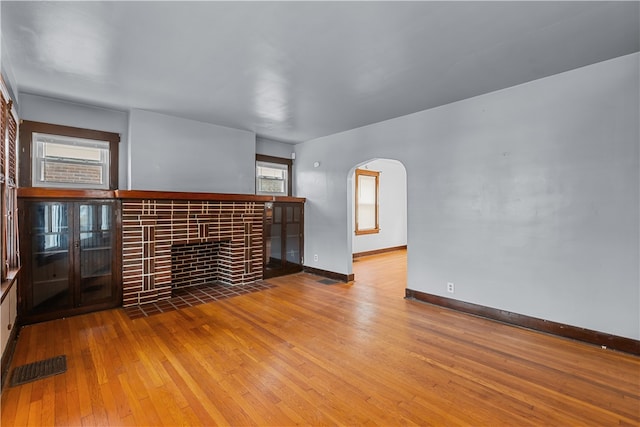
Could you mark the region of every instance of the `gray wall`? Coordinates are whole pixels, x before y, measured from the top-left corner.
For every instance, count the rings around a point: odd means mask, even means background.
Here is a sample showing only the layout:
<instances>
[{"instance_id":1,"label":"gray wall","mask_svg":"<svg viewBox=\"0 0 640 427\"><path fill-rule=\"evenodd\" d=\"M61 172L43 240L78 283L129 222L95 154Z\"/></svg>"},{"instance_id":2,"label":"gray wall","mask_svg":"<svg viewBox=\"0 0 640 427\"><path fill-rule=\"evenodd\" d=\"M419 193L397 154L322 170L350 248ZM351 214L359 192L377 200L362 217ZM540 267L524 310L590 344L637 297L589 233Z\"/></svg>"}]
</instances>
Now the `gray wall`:
<instances>
[{"instance_id":1,"label":"gray wall","mask_svg":"<svg viewBox=\"0 0 640 427\"><path fill-rule=\"evenodd\" d=\"M296 194L307 196L305 216L305 251L309 266L342 273L351 273L352 198L347 188L352 166L373 158L399 159L407 168L408 192L408 288L635 339L640 339L639 216L639 57L637 53L474 98L296 145ZM446 282L455 282L456 294L446 294ZM319 254L316 264L310 254Z\"/></svg>"},{"instance_id":2,"label":"gray wall","mask_svg":"<svg viewBox=\"0 0 640 427\"><path fill-rule=\"evenodd\" d=\"M292 155L294 152L294 145L261 137L256 137L256 154L259 154L277 157L291 159ZM293 159L292 166L292 176L290 177L292 184L292 188L295 188L295 159ZM291 195L295 197L295 194Z\"/></svg>"},{"instance_id":3,"label":"gray wall","mask_svg":"<svg viewBox=\"0 0 640 427\"><path fill-rule=\"evenodd\" d=\"M291 156L294 151L294 146L291 144L281 142L260 137L256 137L256 154L268 155L271 156L284 158L291 159Z\"/></svg>"},{"instance_id":4,"label":"gray wall","mask_svg":"<svg viewBox=\"0 0 640 427\"><path fill-rule=\"evenodd\" d=\"M234 193L251 194L255 193L255 133L141 110L132 110L130 114L130 125L129 176L131 189L140 190Z\"/></svg>"},{"instance_id":5,"label":"gray wall","mask_svg":"<svg viewBox=\"0 0 640 427\"><path fill-rule=\"evenodd\" d=\"M128 122L128 113L120 111L64 101L30 94L20 93L18 102L20 119L97 130L112 132L120 134L121 140L119 147L119 188L124 189L127 183Z\"/></svg>"},{"instance_id":6,"label":"gray wall","mask_svg":"<svg viewBox=\"0 0 640 427\"><path fill-rule=\"evenodd\" d=\"M17 92L17 88L15 82L15 75L13 69L12 63L6 49L4 48L5 40L2 36L1 30L0 33L0 72L3 78L10 96L16 105L18 105ZM1 15L0 17L0 28L2 23ZM0 7L0 15L1 13L2 7Z\"/></svg>"},{"instance_id":7,"label":"gray wall","mask_svg":"<svg viewBox=\"0 0 640 427\"><path fill-rule=\"evenodd\" d=\"M406 180L406 171L403 165L398 161L385 159L377 159L357 167L380 172L379 181L379 233L353 236L352 245L352 252L356 253L407 245L407 230L406 223L407 219ZM355 167L351 173L350 188L352 199L355 192ZM352 229L355 229L355 209L352 213Z\"/></svg>"}]
</instances>

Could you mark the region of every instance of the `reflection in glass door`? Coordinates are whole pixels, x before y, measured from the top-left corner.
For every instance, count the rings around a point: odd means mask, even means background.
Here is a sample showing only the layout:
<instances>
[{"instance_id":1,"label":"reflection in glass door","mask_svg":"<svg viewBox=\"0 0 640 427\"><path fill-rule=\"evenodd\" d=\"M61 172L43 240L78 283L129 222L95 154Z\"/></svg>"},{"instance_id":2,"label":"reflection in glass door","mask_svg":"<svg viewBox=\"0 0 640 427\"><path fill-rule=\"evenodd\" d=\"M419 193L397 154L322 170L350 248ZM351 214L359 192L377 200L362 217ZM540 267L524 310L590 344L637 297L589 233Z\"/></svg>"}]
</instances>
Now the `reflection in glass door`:
<instances>
[{"instance_id":1,"label":"reflection in glass door","mask_svg":"<svg viewBox=\"0 0 640 427\"><path fill-rule=\"evenodd\" d=\"M302 270L303 226L303 204L296 203L275 202L266 206L264 225L264 250L265 254L264 277L267 278L295 272Z\"/></svg>"},{"instance_id":2,"label":"reflection in glass door","mask_svg":"<svg viewBox=\"0 0 640 427\"><path fill-rule=\"evenodd\" d=\"M113 209L110 204L96 203L84 204L79 205L80 272L80 303L84 305L110 298L113 292L112 279L112 250L113 234L112 225Z\"/></svg>"},{"instance_id":3,"label":"reflection in glass door","mask_svg":"<svg viewBox=\"0 0 640 427\"><path fill-rule=\"evenodd\" d=\"M31 271L32 279L32 310L37 311L45 309L60 309L70 307L72 303L72 295L69 280L71 271L70 256L70 237L68 203L42 202L34 205L31 219L32 237Z\"/></svg>"},{"instance_id":4,"label":"reflection in glass door","mask_svg":"<svg viewBox=\"0 0 640 427\"><path fill-rule=\"evenodd\" d=\"M272 214L272 221L269 228L267 242L268 251L267 252L266 264L268 269L280 269L282 264L282 226L283 222L282 207L274 204Z\"/></svg>"},{"instance_id":5,"label":"reflection in glass door","mask_svg":"<svg viewBox=\"0 0 640 427\"><path fill-rule=\"evenodd\" d=\"M27 322L51 319L121 305L120 265L118 248L119 240L119 230L116 219L116 202L109 200L91 200L87 201L33 201L24 203L25 221L30 227L24 229L22 237L28 244L23 255L24 262L23 315Z\"/></svg>"},{"instance_id":6,"label":"reflection in glass door","mask_svg":"<svg viewBox=\"0 0 640 427\"><path fill-rule=\"evenodd\" d=\"M301 225L302 205L288 205L286 208L286 262L292 267L302 265L301 249L302 241L301 243L302 230Z\"/></svg>"}]
</instances>

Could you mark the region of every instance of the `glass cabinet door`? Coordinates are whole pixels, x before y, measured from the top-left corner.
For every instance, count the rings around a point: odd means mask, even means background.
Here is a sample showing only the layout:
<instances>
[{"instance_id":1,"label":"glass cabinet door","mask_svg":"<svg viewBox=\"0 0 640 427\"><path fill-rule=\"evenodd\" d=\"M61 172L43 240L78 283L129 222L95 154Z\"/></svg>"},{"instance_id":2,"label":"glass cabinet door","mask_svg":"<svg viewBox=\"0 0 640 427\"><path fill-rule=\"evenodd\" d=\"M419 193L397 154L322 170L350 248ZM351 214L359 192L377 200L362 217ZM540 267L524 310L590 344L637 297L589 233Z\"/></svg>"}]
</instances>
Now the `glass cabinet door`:
<instances>
[{"instance_id":1,"label":"glass cabinet door","mask_svg":"<svg viewBox=\"0 0 640 427\"><path fill-rule=\"evenodd\" d=\"M39 202L34 204L31 213L31 224L32 232L31 273L32 281L31 310L36 311L62 309L72 306L72 293L70 288L71 266L70 249L69 204L54 202Z\"/></svg>"},{"instance_id":2,"label":"glass cabinet door","mask_svg":"<svg viewBox=\"0 0 640 427\"><path fill-rule=\"evenodd\" d=\"M117 202L110 200L79 200L75 201L28 201L21 205L25 226L20 235L27 243L22 254L24 275L21 309L21 315L27 322L47 320L93 311L97 309L115 307L121 304L121 290L119 268L120 253L118 249L120 231L117 220Z\"/></svg>"},{"instance_id":3,"label":"glass cabinet door","mask_svg":"<svg viewBox=\"0 0 640 427\"><path fill-rule=\"evenodd\" d=\"M273 220L270 231L269 240L269 249L267 261L268 268L280 268L282 263L282 231L283 222L282 207L275 205L273 207Z\"/></svg>"},{"instance_id":4,"label":"glass cabinet door","mask_svg":"<svg viewBox=\"0 0 640 427\"><path fill-rule=\"evenodd\" d=\"M303 244L303 205L299 203L275 202L266 206L264 221L264 250L265 258L263 276L269 278L302 270Z\"/></svg>"},{"instance_id":5,"label":"glass cabinet door","mask_svg":"<svg viewBox=\"0 0 640 427\"><path fill-rule=\"evenodd\" d=\"M79 203L79 241L80 281L80 304L84 305L111 298L113 294L112 275L113 244L114 236L113 205L107 202L97 203Z\"/></svg>"},{"instance_id":6,"label":"glass cabinet door","mask_svg":"<svg viewBox=\"0 0 640 427\"><path fill-rule=\"evenodd\" d=\"M302 207L300 206L290 205L286 207L286 259L287 263L295 265L302 265L302 260L301 252L302 246L301 238L302 230Z\"/></svg>"}]
</instances>

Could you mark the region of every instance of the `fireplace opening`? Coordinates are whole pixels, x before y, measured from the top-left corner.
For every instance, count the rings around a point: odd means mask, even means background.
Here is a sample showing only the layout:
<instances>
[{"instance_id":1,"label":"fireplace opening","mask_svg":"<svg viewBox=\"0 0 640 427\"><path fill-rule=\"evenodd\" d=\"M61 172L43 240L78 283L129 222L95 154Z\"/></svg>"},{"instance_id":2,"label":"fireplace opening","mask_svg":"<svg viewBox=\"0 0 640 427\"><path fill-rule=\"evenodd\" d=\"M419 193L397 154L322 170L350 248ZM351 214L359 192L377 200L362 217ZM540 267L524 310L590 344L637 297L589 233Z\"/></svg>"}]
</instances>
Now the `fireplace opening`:
<instances>
[{"instance_id":1,"label":"fireplace opening","mask_svg":"<svg viewBox=\"0 0 640 427\"><path fill-rule=\"evenodd\" d=\"M171 246L171 288L173 289L206 284L211 284L219 282L219 251L222 242L204 242L200 243L190 243Z\"/></svg>"}]
</instances>

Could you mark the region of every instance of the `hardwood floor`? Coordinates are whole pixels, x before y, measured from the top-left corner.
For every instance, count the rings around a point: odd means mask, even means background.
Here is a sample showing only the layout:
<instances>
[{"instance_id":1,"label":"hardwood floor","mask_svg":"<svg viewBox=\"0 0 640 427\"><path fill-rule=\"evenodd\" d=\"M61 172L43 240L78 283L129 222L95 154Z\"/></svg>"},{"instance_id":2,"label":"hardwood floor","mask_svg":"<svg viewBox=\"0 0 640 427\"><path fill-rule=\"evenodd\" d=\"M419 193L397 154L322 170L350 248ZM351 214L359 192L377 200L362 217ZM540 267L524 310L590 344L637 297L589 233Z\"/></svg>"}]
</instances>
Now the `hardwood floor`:
<instances>
[{"instance_id":1,"label":"hardwood floor","mask_svg":"<svg viewBox=\"0 0 640 427\"><path fill-rule=\"evenodd\" d=\"M405 251L361 258L353 264L357 281L349 284L321 285L318 277L304 273L270 280L274 288L184 309L132 320L120 308L25 327L21 332L12 367L66 353L69 370L63 374L3 390L1 426L42 425L348 425L640 425L640 358L404 299Z\"/></svg>"}]
</instances>

